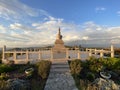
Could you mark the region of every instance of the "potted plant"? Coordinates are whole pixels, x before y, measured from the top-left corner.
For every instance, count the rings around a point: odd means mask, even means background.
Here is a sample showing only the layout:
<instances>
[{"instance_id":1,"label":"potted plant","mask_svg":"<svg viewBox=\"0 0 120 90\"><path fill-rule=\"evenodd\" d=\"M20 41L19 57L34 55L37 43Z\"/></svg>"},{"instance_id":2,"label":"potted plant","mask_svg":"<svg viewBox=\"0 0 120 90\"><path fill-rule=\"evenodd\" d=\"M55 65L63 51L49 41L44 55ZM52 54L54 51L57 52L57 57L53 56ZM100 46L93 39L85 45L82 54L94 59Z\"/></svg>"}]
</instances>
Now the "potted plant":
<instances>
[{"instance_id":1,"label":"potted plant","mask_svg":"<svg viewBox=\"0 0 120 90\"><path fill-rule=\"evenodd\" d=\"M32 75L34 71L34 69L33 68L29 68L25 70L25 74L28 76L32 76Z\"/></svg>"}]
</instances>

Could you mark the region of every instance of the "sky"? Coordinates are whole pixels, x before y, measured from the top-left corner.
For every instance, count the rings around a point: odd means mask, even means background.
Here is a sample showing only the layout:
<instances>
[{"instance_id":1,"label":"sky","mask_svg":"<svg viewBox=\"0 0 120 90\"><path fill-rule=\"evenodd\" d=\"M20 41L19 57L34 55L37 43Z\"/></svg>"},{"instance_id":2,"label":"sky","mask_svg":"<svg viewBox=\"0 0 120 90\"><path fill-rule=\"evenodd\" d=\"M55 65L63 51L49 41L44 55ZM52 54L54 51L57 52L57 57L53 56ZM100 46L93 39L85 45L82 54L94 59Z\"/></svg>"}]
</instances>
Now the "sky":
<instances>
[{"instance_id":1,"label":"sky","mask_svg":"<svg viewBox=\"0 0 120 90\"><path fill-rule=\"evenodd\" d=\"M65 43L65 45L86 45L103 46L113 44L119 47L120 41L120 0L0 0L0 47L4 47L2 46L5 45L9 47L21 47L36 46L53 45L56 38L56 35L60 26L61 32L63 36L63 39Z\"/></svg>"}]
</instances>

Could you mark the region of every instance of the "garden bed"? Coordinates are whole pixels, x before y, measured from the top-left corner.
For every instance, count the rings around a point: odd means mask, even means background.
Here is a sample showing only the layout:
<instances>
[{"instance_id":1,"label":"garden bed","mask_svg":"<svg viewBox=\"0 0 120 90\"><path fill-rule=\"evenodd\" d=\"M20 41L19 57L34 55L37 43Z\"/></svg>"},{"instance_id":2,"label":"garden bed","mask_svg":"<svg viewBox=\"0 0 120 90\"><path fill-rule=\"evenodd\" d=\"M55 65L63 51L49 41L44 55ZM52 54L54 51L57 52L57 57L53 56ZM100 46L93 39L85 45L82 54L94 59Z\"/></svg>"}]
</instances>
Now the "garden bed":
<instances>
[{"instance_id":1,"label":"garden bed","mask_svg":"<svg viewBox=\"0 0 120 90\"><path fill-rule=\"evenodd\" d=\"M118 86L120 86L120 76L119 78L120 74L120 60L119 58L115 59L117 58L104 58L106 59L101 58L97 59L93 57L91 57L90 60L87 60L83 62L79 60L77 60L69 61L69 62L71 73L76 83L76 87L77 86L79 90L95 90L101 87L103 86L98 85L98 82L99 83L104 81L104 83L109 83L107 84L112 87L108 87L109 88L113 88L113 86L115 87L116 84L116 88ZM109 72L109 78L107 80L101 76L100 72L107 72L105 71ZM113 85L114 86L110 85L109 85L111 82ZM95 82L96 80L96 84L92 82Z\"/></svg>"},{"instance_id":2,"label":"garden bed","mask_svg":"<svg viewBox=\"0 0 120 90\"><path fill-rule=\"evenodd\" d=\"M0 90L12 90L11 87L12 89L11 85L8 89L8 82L12 84L15 82L19 83L21 82L25 82L29 83L27 85L29 85L29 88L24 88L27 86L25 85L24 85L25 87L21 87L25 89L19 89L22 90L44 90L44 87L49 73L51 62L49 61L45 61L43 60L38 63L34 65L27 64L25 65L15 65L9 66L10 68L14 68L12 71L8 69L8 71L5 70L5 72L2 71L1 75L5 76L3 77L5 78L1 78L0 83ZM25 73L25 71L30 69L31 68L33 69L32 72L28 73L30 74ZM5 67L9 68L8 67L7 64L4 68L7 68ZM19 84L20 87L23 86L23 85L20 86ZM45 71L42 70L44 69ZM3 69L3 67L1 68Z\"/></svg>"}]
</instances>

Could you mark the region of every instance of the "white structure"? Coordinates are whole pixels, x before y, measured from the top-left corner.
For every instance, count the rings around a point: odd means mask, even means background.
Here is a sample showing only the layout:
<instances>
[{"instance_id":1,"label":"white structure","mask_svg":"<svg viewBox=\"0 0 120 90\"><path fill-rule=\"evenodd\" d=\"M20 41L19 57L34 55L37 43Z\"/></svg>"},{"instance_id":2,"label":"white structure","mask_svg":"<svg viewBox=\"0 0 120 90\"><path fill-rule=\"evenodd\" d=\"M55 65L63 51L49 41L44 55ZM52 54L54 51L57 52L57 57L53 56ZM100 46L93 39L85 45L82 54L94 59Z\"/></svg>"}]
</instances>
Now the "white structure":
<instances>
[{"instance_id":1,"label":"white structure","mask_svg":"<svg viewBox=\"0 0 120 90\"><path fill-rule=\"evenodd\" d=\"M7 62L12 60L12 62L13 60L15 64L24 64L29 63L27 62L34 63L39 62L39 60L52 60L50 61L57 60L63 60L74 59L78 59L85 60L94 55L98 55L96 54L100 53L100 56L98 57L104 57L104 53L111 53L111 57L114 57L114 49L112 44L111 47L111 51L107 51L102 49L101 50L93 49L86 49L86 51L81 51L77 48L74 49L76 50L70 50L69 48L65 48L64 43L62 39L62 34L61 36L60 27L59 29L56 40L55 39L55 44L53 48L45 49L44 50L38 49L36 50L35 48L32 52L32 50L23 50L25 51L20 50L22 51L18 50L20 51L12 50L13 51L6 50L6 46L3 47L3 51L2 60L3 63L7 63ZM6 53L7 55L7 53L12 55L10 56L12 57L7 57Z\"/></svg>"},{"instance_id":2,"label":"white structure","mask_svg":"<svg viewBox=\"0 0 120 90\"><path fill-rule=\"evenodd\" d=\"M104 53L111 53L111 57L114 57L114 49L112 45L111 47L111 51L107 51L102 49L101 50L93 49L86 49L86 51L81 51L77 49L73 50L68 50L70 49L66 48L66 51L59 53L61 52L57 52L53 51L52 47L50 50L39 50L41 49L32 51L31 50L19 51L8 51L6 50L6 46L4 46L3 49L2 61L3 63L7 63L7 62L12 60L12 62L13 60L15 64L25 64L29 62L31 63L35 63L40 61L41 60L52 60L50 61L55 60L68 60L69 55L70 57L70 59L78 59L85 60L92 56L96 56L95 55L99 57L104 57ZM6 57L6 55L7 53L12 54L11 57ZM100 54L101 55L97 55L99 52Z\"/></svg>"},{"instance_id":3,"label":"white structure","mask_svg":"<svg viewBox=\"0 0 120 90\"><path fill-rule=\"evenodd\" d=\"M111 57L114 58L114 48L112 44L111 46L111 50L110 51L101 49L100 50L94 49L90 49L86 48L86 52L89 51L89 56L93 56L92 55L93 52L96 56L99 52L100 53L100 57L104 57L104 54L107 53L111 53Z\"/></svg>"}]
</instances>

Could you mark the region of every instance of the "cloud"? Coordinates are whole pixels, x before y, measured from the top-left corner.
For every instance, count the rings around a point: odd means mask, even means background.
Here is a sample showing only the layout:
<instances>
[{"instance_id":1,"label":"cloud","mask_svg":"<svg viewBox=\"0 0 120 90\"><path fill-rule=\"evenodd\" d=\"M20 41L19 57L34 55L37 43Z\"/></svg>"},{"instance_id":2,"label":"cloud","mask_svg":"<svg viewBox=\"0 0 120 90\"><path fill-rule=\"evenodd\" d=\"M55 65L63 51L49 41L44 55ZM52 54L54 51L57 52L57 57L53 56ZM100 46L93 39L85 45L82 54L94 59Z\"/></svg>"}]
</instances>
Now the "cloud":
<instances>
[{"instance_id":1,"label":"cloud","mask_svg":"<svg viewBox=\"0 0 120 90\"><path fill-rule=\"evenodd\" d=\"M95 10L97 12L101 12L106 11L106 8L104 7L96 7Z\"/></svg>"},{"instance_id":2,"label":"cloud","mask_svg":"<svg viewBox=\"0 0 120 90\"><path fill-rule=\"evenodd\" d=\"M7 31L7 29L2 25L0 25L0 32L2 33L6 33Z\"/></svg>"},{"instance_id":3,"label":"cloud","mask_svg":"<svg viewBox=\"0 0 120 90\"><path fill-rule=\"evenodd\" d=\"M93 24L90 23L86 25L85 23L84 26L85 24L84 28L85 26L84 30L85 28L84 35L86 35L82 38L85 39L84 37L89 37L84 41L87 41L87 44L101 44L106 45L104 44L109 44L113 43L118 44L120 43L120 34L119 36L120 32L120 27L107 27L98 25L94 23ZM97 30L98 26L101 30Z\"/></svg>"},{"instance_id":4,"label":"cloud","mask_svg":"<svg viewBox=\"0 0 120 90\"><path fill-rule=\"evenodd\" d=\"M20 2L18 1L20 0L0 0L0 17L5 19L8 20L12 20L16 21L20 20L24 20L24 18L33 17L44 16L48 16L47 12L43 11L45 10L40 10L32 8Z\"/></svg>"},{"instance_id":5,"label":"cloud","mask_svg":"<svg viewBox=\"0 0 120 90\"><path fill-rule=\"evenodd\" d=\"M119 44L120 42L120 27L107 27L99 25L92 21L85 22L81 24L77 24L73 23L65 22L64 19L60 18L56 18L50 15L46 12L43 10L38 10L30 7L22 3L17 0L10 0L12 1L6 0L1 0L0 3L0 18L3 18L9 20L15 20L15 22L12 22L7 25L0 25L0 41L1 45L14 46L18 47L19 46L34 46L47 45L54 44L55 38L56 40L56 36L59 27L61 28L61 32L63 36L63 39L66 45L67 44L71 45L78 44L101 44L108 44L112 43ZM30 23L25 24L23 21L27 21L28 19L28 17L40 17L38 16L42 17L35 21L35 22L33 21ZM101 8L96 8L96 11L105 11L106 9L107 8L99 7ZM21 21L22 18L23 20L22 22L19 22L19 20ZM18 22L16 21L17 19L18 21Z\"/></svg>"},{"instance_id":6,"label":"cloud","mask_svg":"<svg viewBox=\"0 0 120 90\"><path fill-rule=\"evenodd\" d=\"M120 11L119 12L118 10L117 15L120 16Z\"/></svg>"},{"instance_id":7,"label":"cloud","mask_svg":"<svg viewBox=\"0 0 120 90\"><path fill-rule=\"evenodd\" d=\"M21 46L32 46L45 45L54 44L54 40L55 41L59 26L61 27L61 32L63 36L63 39L66 45L68 42L72 42L68 44L72 45L76 43L74 42L77 42L77 44L93 44L97 45L115 43L115 44L119 44L120 42L120 34L119 36L120 31L120 27L106 27L98 25L91 21L89 22L84 23L80 25L77 25L73 23L67 23L63 21L65 20L59 20L61 19L54 18L54 19L46 21L43 23L34 23L30 26L32 27L26 25L26 26L23 25L19 23L10 24L10 26L8 28L10 29L10 33L8 35L7 33L5 34L1 33L0 37L2 40L1 42L6 41L7 43L8 44L12 46L12 45ZM16 30L20 30L19 32ZM21 32L22 30L22 33L19 33ZM4 26L3 28L5 28ZM99 31L98 29L99 27ZM10 43L11 42L13 43Z\"/></svg>"}]
</instances>

